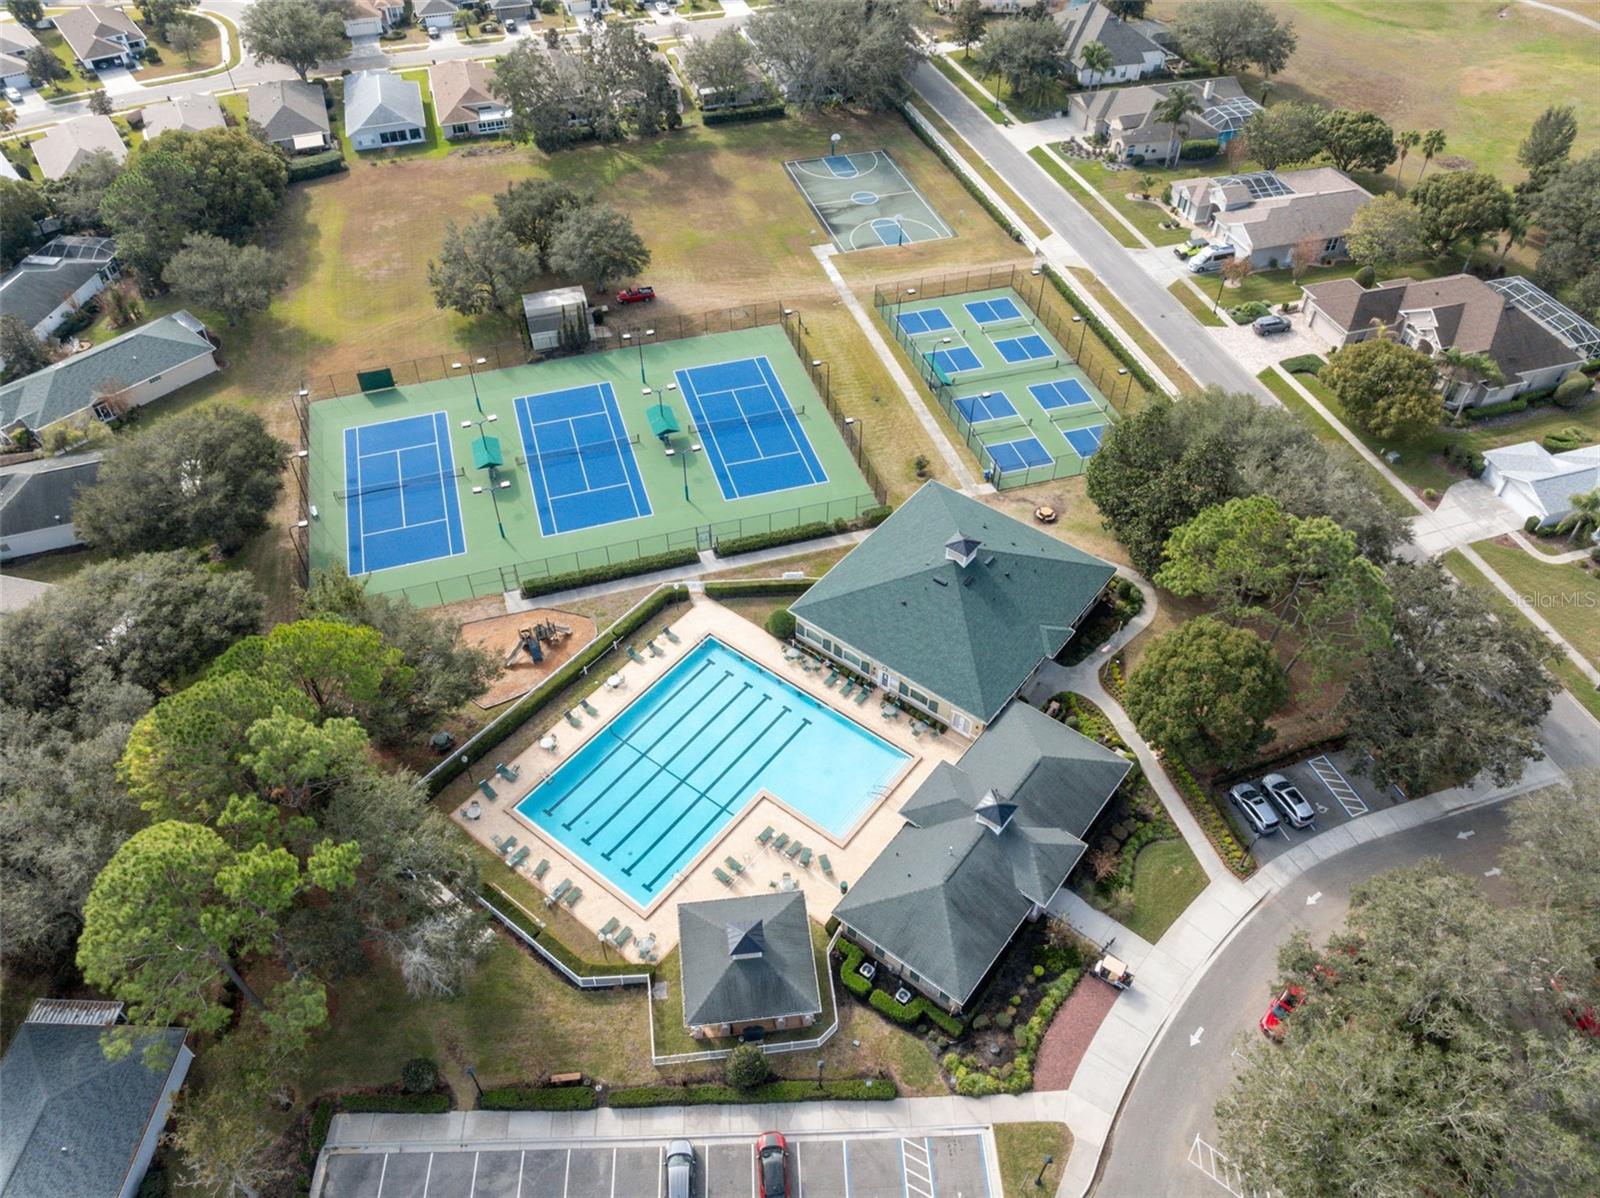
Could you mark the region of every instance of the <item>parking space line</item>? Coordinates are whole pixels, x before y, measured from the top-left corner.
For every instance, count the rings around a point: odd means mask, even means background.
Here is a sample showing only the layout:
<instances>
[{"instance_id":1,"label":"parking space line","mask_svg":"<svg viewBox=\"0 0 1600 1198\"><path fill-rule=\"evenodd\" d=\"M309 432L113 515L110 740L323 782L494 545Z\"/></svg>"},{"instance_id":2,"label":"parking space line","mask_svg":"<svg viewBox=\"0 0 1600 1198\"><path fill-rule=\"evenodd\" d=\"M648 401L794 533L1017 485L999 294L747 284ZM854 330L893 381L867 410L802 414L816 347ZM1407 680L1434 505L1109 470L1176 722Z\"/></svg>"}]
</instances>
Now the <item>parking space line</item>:
<instances>
[{"instance_id":1,"label":"parking space line","mask_svg":"<svg viewBox=\"0 0 1600 1198\"><path fill-rule=\"evenodd\" d=\"M570 1190L570 1169L572 1149L569 1147L566 1151L566 1155L564 1169L562 1194L564 1198Z\"/></svg>"},{"instance_id":2,"label":"parking space line","mask_svg":"<svg viewBox=\"0 0 1600 1198\"><path fill-rule=\"evenodd\" d=\"M1235 1198L1272 1198L1271 1192L1245 1188L1241 1171L1225 1154L1196 1134L1188 1156L1188 1162L1204 1173Z\"/></svg>"},{"instance_id":3,"label":"parking space line","mask_svg":"<svg viewBox=\"0 0 1600 1198\"><path fill-rule=\"evenodd\" d=\"M469 1198L475 1198L476 1175L477 1175L480 1153L474 1151L474 1157L472 1175L471 1181L469 1187Z\"/></svg>"},{"instance_id":4,"label":"parking space line","mask_svg":"<svg viewBox=\"0 0 1600 1198\"><path fill-rule=\"evenodd\" d=\"M664 1198L664 1174L665 1144L658 1145L658 1164L656 1172L657 1182L657 1198Z\"/></svg>"},{"instance_id":5,"label":"parking space line","mask_svg":"<svg viewBox=\"0 0 1600 1198\"><path fill-rule=\"evenodd\" d=\"M434 1154L430 1152L428 1157L428 1161L425 1173L423 1196L427 1198L428 1190L431 1183L431 1172L434 1159Z\"/></svg>"},{"instance_id":6,"label":"parking space line","mask_svg":"<svg viewBox=\"0 0 1600 1198\"><path fill-rule=\"evenodd\" d=\"M1370 809L1358 793L1349 783L1327 755L1311 758L1307 763L1351 819L1368 813Z\"/></svg>"},{"instance_id":7,"label":"parking space line","mask_svg":"<svg viewBox=\"0 0 1600 1198\"><path fill-rule=\"evenodd\" d=\"M931 1139L925 1136L923 1140L924 1150L927 1156L930 1192L935 1195L937 1194L936 1168L931 1146Z\"/></svg>"},{"instance_id":8,"label":"parking space line","mask_svg":"<svg viewBox=\"0 0 1600 1198\"><path fill-rule=\"evenodd\" d=\"M919 1146L916 1141L902 1138L900 1142L903 1182L906 1198L912 1198L913 1193L920 1198L932 1198L930 1155L925 1141ZM918 1150L924 1155L919 1163L915 1159L915 1154ZM913 1166L915 1166L917 1182L913 1187Z\"/></svg>"},{"instance_id":9,"label":"parking space line","mask_svg":"<svg viewBox=\"0 0 1600 1198\"><path fill-rule=\"evenodd\" d=\"M380 1171L380 1176L376 1198L381 1198L384 1182L386 1176L388 1155L390 1154L385 1153Z\"/></svg>"},{"instance_id":10,"label":"parking space line","mask_svg":"<svg viewBox=\"0 0 1600 1198\"><path fill-rule=\"evenodd\" d=\"M519 1169L517 1183L517 1190L514 1198L520 1198L521 1194L524 1176L526 1157L526 1151L519 1152Z\"/></svg>"},{"instance_id":11,"label":"parking space line","mask_svg":"<svg viewBox=\"0 0 1600 1198\"><path fill-rule=\"evenodd\" d=\"M848 1159L850 1139L846 1136L842 1141L843 1182L845 1198L850 1198L850 1172Z\"/></svg>"},{"instance_id":12,"label":"parking space line","mask_svg":"<svg viewBox=\"0 0 1600 1198\"><path fill-rule=\"evenodd\" d=\"M616 1198L617 1155L618 1149L613 1146L613 1156L611 1168L611 1183L610 1192L611 1198Z\"/></svg>"}]
</instances>

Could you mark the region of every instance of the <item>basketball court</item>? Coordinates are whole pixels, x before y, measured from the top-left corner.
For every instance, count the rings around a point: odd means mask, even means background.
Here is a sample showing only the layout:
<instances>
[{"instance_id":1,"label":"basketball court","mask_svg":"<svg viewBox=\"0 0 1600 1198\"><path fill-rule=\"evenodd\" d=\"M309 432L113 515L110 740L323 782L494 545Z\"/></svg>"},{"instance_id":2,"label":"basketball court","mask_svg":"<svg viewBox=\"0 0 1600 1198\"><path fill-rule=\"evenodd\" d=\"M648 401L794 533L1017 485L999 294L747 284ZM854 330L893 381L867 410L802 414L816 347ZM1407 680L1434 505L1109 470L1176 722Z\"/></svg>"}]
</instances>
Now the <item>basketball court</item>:
<instances>
[{"instance_id":1,"label":"basketball court","mask_svg":"<svg viewBox=\"0 0 1600 1198\"><path fill-rule=\"evenodd\" d=\"M788 162L784 166L839 250L848 251L907 245L955 236L885 150L871 150Z\"/></svg>"}]
</instances>

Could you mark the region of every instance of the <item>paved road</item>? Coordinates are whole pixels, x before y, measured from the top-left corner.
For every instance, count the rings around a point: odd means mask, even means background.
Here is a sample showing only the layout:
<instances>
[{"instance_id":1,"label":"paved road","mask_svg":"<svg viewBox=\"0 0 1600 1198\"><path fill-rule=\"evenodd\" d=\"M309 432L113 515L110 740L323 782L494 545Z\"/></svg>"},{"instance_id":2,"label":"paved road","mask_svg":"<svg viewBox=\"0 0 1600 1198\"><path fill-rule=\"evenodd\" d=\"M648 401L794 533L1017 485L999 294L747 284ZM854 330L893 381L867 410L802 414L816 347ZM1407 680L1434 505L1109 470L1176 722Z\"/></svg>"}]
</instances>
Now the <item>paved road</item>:
<instances>
[{"instance_id":1,"label":"paved road","mask_svg":"<svg viewBox=\"0 0 1600 1198\"><path fill-rule=\"evenodd\" d=\"M918 92L1071 248L1199 382L1269 398L1252 373L1237 363L1173 296L1151 278L1130 254L1069 194L1055 182L933 66L924 62L913 71L912 80Z\"/></svg>"}]
</instances>

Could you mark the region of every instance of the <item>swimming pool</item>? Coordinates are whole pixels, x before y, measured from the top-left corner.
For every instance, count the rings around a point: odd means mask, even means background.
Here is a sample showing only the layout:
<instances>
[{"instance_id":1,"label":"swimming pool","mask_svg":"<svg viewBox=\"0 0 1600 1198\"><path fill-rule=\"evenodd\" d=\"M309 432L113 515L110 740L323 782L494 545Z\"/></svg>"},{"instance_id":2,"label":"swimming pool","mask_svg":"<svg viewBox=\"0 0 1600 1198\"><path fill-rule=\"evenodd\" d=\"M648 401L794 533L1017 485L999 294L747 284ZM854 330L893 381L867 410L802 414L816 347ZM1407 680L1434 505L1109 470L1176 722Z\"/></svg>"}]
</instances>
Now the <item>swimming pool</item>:
<instances>
[{"instance_id":1,"label":"swimming pool","mask_svg":"<svg viewBox=\"0 0 1600 1198\"><path fill-rule=\"evenodd\" d=\"M842 839L873 801L898 777L909 756L714 638L707 637L518 804L516 812L643 908L655 900L682 870L762 789L770 792L836 839ZM804 838L805 828L788 829Z\"/></svg>"}]
</instances>

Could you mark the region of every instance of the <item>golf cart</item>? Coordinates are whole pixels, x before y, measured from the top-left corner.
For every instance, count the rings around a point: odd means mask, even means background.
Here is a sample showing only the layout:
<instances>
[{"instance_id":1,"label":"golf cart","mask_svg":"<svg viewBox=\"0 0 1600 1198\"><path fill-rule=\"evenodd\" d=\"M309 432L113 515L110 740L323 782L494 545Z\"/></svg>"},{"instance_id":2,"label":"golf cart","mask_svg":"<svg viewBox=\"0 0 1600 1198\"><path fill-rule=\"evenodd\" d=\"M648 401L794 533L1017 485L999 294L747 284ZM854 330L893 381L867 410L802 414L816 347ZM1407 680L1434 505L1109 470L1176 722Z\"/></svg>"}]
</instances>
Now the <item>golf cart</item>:
<instances>
[{"instance_id":1,"label":"golf cart","mask_svg":"<svg viewBox=\"0 0 1600 1198\"><path fill-rule=\"evenodd\" d=\"M1106 952L1090 969L1091 975L1104 981L1119 990L1126 990L1133 982L1133 975L1124 962Z\"/></svg>"}]
</instances>

